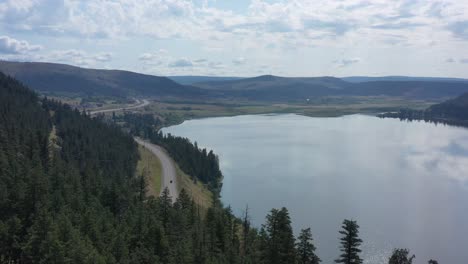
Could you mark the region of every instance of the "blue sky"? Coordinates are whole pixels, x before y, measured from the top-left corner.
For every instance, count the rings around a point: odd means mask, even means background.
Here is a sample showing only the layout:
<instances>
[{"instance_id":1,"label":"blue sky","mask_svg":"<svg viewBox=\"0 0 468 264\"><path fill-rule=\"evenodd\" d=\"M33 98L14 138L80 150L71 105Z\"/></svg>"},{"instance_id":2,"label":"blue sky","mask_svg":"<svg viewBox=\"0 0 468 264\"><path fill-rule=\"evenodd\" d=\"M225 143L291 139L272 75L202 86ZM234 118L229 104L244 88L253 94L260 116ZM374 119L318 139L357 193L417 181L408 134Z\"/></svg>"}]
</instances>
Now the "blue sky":
<instances>
[{"instance_id":1,"label":"blue sky","mask_svg":"<svg viewBox=\"0 0 468 264\"><path fill-rule=\"evenodd\" d=\"M468 0L448 0L444 1L428 0L373 0L294 0L290 1L258 0L192 0L88 0L84 1L68 0L0 0L0 59L6 60L55 62L93 68L122 69L157 75L194 75L253 76L267 74L286 76L340 76L363 75L378 76L387 75L440 76L468 78Z\"/></svg>"}]
</instances>

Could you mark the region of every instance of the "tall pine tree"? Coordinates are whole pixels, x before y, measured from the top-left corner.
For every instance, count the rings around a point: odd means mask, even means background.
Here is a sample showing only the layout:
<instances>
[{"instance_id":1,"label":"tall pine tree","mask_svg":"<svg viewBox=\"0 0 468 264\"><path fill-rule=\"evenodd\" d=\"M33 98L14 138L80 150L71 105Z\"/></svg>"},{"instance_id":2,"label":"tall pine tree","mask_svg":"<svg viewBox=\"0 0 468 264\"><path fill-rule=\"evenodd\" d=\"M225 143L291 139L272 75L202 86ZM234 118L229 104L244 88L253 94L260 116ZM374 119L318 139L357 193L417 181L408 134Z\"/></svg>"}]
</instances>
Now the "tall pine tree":
<instances>
[{"instance_id":1,"label":"tall pine tree","mask_svg":"<svg viewBox=\"0 0 468 264\"><path fill-rule=\"evenodd\" d=\"M342 230L338 231L342 236L340 239L340 250L342 253L339 258L335 260L336 263L353 264L360 264L364 261L360 258L359 254L362 250L358 247L361 245L362 241L358 236L359 232L359 226L356 221L348 220L344 220L342 226Z\"/></svg>"},{"instance_id":2,"label":"tall pine tree","mask_svg":"<svg viewBox=\"0 0 468 264\"><path fill-rule=\"evenodd\" d=\"M301 264L317 264L321 262L321 260L315 253L316 247L314 246L312 242L313 240L311 231L310 227L306 229L302 229L298 238L297 249L297 253L298 263Z\"/></svg>"},{"instance_id":3,"label":"tall pine tree","mask_svg":"<svg viewBox=\"0 0 468 264\"><path fill-rule=\"evenodd\" d=\"M266 216L267 221L264 227L264 243L263 258L266 263L277 264L283 264L294 263L296 259L295 242L288 210L284 207L281 209L272 209L267 217Z\"/></svg>"}]
</instances>

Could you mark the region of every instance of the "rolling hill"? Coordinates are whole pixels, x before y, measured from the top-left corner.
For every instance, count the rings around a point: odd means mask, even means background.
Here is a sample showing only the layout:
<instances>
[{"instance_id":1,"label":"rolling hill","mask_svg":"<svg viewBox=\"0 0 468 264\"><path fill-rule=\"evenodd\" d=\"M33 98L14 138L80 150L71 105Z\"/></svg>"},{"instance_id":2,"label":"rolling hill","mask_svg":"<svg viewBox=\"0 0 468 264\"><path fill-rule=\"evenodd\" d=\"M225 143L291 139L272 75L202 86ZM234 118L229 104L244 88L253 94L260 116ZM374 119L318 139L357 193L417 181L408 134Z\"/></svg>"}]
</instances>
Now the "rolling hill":
<instances>
[{"instance_id":1,"label":"rolling hill","mask_svg":"<svg viewBox=\"0 0 468 264\"><path fill-rule=\"evenodd\" d=\"M444 78L384 77L354 77L362 79L343 79L332 77L282 77L270 75L266 75L250 78L193 76L177 76L171 77L183 83L195 83L191 85L183 85L168 78L118 70L87 69L61 64L29 62L14 62L0 61L0 71L18 79L30 87L44 94L95 96L133 97L138 96L164 98L178 98L186 100L225 99L273 102L302 102L310 98L336 96L384 96L399 97L411 99L423 99L440 100L450 97L455 97L464 93L468 92L468 82L461 79Z\"/></svg>"},{"instance_id":2,"label":"rolling hill","mask_svg":"<svg viewBox=\"0 0 468 264\"><path fill-rule=\"evenodd\" d=\"M339 78L341 79L348 82L357 83L367 82L378 81L426 81L447 82L463 82L468 83L468 79L457 78L435 77L421 77L399 76L383 76L379 77L359 76L352 76L348 77L343 77Z\"/></svg>"},{"instance_id":3,"label":"rolling hill","mask_svg":"<svg viewBox=\"0 0 468 264\"><path fill-rule=\"evenodd\" d=\"M349 82L339 78L331 77L290 78L269 75L237 80L216 81L197 83L196 85L201 88L217 91L222 91L227 95L244 98L252 100L293 101L303 100L310 98L324 96L389 96L402 97L414 99L438 99L457 96L468 91L468 82L454 81L441 79L427 80L413 80L409 81L404 79L392 81L388 80L359 82Z\"/></svg>"},{"instance_id":4,"label":"rolling hill","mask_svg":"<svg viewBox=\"0 0 468 264\"><path fill-rule=\"evenodd\" d=\"M196 85L197 83L204 82L218 81L235 80L243 79L243 77L237 77L211 76L166 76L170 79L180 84L185 85Z\"/></svg>"},{"instance_id":5,"label":"rolling hill","mask_svg":"<svg viewBox=\"0 0 468 264\"><path fill-rule=\"evenodd\" d=\"M61 64L30 62L16 62L0 61L0 71L19 80L33 89L42 93L49 94L68 94L72 95L113 96L119 97L140 96L171 97L184 97L205 96L206 92L198 88L179 84L165 77L160 77L119 70L110 70L88 69Z\"/></svg>"}]
</instances>

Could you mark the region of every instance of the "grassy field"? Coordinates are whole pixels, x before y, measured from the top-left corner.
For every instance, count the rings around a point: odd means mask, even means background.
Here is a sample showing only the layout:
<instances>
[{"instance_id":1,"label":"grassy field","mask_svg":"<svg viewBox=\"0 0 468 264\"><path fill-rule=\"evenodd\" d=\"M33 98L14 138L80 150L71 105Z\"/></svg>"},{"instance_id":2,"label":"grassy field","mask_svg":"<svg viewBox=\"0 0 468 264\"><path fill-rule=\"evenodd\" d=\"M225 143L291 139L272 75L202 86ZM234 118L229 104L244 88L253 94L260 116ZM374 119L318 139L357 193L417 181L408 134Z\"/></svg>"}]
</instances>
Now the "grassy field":
<instances>
[{"instance_id":1,"label":"grassy field","mask_svg":"<svg viewBox=\"0 0 468 264\"><path fill-rule=\"evenodd\" d=\"M195 203L204 208L209 208L212 204L213 198L213 194L199 181L196 183L192 181L191 177L184 173L176 164L177 178L178 187L179 191L185 189L190 196L194 199Z\"/></svg>"},{"instance_id":2,"label":"grassy field","mask_svg":"<svg viewBox=\"0 0 468 264\"><path fill-rule=\"evenodd\" d=\"M433 101L411 100L394 97L327 97L325 98L318 98L309 102L299 103L275 103L253 102L225 101L201 102L167 101L163 102L159 101L157 102L153 101L150 105L142 109L136 109L134 110L143 113L151 113L163 119L165 125L178 124L185 120L192 119L209 117L230 116L252 114L283 113L293 113L310 116L319 117L331 117L357 113L370 114L374 114L391 111L396 111L402 108L423 109L437 102Z\"/></svg>"},{"instance_id":3,"label":"grassy field","mask_svg":"<svg viewBox=\"0 0 468 264\"><path fill-rule=\"evenodd\" d=\"M165 126L181 123L185 120L209 117L231 116L253 114L282 113L294 113L308 116L319 117L331 117L357 113L368 114L375 114L383 112L397 111L402 108L409 108L419 110L424 109L435 103L439 103L442 99L436 101L414 100L405 98L384 96L364 97L353 96L341 97L319 97L308 100L310 101L282 103L251 101L225 100L200 101L164 100L153 100L150 105L141 108L129 110L133 112L149 113L159 117L163 120ZM86 98L88 107L103 109L117 108L127 106L132 104L133 99L112 99L111 98ZM54 98L78 107L81 98ZM115 115L121 115L123 111L117 111ZM110 115L113 113L109 112L105 115Z\"/></svg>"},{"instance_id":4,"label":"grassy field","mask_svg":"<svg viewBox=\"0 0 468 264\"><path fill-rule=\"evenodd\" d=\"M161 178L162 174L162 169L160 161L157 157L148 150L140 145L138 145L139 155L140 153L140 159L137 164L137 175L143 175L146 177L148 185L147 190L147 194L153 196L158 197L160 193L162 182Z\"/></svg>"}]
</instances>

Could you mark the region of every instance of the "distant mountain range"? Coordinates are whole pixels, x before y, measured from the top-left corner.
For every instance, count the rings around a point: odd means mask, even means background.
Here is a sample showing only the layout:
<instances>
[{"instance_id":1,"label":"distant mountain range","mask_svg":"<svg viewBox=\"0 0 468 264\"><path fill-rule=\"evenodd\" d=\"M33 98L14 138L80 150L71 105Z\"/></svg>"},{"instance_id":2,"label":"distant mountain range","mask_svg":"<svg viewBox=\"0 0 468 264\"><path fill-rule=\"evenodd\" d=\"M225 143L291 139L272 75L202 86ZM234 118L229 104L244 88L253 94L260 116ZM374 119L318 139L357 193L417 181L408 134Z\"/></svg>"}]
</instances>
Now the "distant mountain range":
<instances>
[{"instance_id":1,"label":"distant mountain range","mask_svg":"<svg viewBox=\"0 0 468 264\"><path fill-rule=\"evenodd\" d=\"M202 82L220 81L235 80L243 79L243 77L231 77L211 76L166 76L170 79L180 84L187 85L191 85Z\"/></svg>"},{"instance_id":2,"label":"distant mountain range","mask_svg":"<svg viewBox=\"0 0 468 264\"><path fill-rule=\"evenodd\" d=\"M199 88L179 84L165 77L160 77L119 70L110 70L88 69L61 64L30 62L14 62L0 61L0 71L17 79L33 89L43 93L48 93L72 95L107 96L127 97L130 96L160 96L187 97L202 96L207 95L205 91Z\"/></svg>"},{"instance_id":3,"label":"distant mountain range","mask_svg":"<svg viewBox=\"0 0 468 264\"><path fill-rule=\"evenodd\" d=\"M195 86L202 88L220 92L222 91L231 96L245 98L253 100L282 101L298 101L319 96L393 96L417 99L436 99L457 96L468 91L468 82L448 80L444 79L434 78L430 80L410 77L397 80L385 80L384 77L380 80L375 80L371 77L366 81L361 77L362 82L350 82L341 78L329 77L305 77L295 78L266 75L257 77L234 80L215 81L195 83Z\"/></svg>"},{"instance_id":4,"label":"distant mountain range","mask_svg":"<svg viewBox=\"0 0 468 264\"><path fill-rule=\"evenodd\" d=\"M207 98L222 98L259 101L286 102L296 102L304 101L310 98L325 96L391 96L415 99L439 99L458 96L468 91L468 80L451 78L412 77L398 76L376 77L347 77L343 78L329 77L282 77L267 75L250 78L229 77L193 76L173 76L169 78L142 74L127 71L87 69L62 64L27 62L14 62L0 61L0 71L12 76L34 89L46 94L67 94L112 96L127 97L132 96L181 98L197 100L203 100Z\"/></svg>"},{"instance_id":5,"label":"distant mountain range","mask_svg":"<svg viewBox=\"0 0 468 264\"><path fill-rule=\"evenodd\" d=\"M358 83L376 81L425 81L448 82L461 82L468 83L468 79L457 78L435 77L420 77L398 76L385 76L379 77L357 76L352 76L350 77L341 77L340 79L344 80L348 82Z\"/></svg>"}]
</instances>

